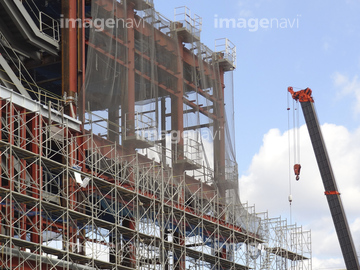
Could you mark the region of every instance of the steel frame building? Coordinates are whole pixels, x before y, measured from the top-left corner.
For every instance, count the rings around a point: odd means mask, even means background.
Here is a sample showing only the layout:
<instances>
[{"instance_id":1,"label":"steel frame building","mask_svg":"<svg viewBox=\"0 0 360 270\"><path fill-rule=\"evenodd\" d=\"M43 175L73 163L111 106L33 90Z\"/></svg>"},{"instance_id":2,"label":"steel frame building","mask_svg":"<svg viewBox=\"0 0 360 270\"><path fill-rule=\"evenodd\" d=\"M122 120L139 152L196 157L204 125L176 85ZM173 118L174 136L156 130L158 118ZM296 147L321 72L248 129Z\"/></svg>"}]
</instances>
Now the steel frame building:
<instances>
[{"instance_id":1,"label":"steel frame building","mask_svg":"<svg viewBox=\"0 0 360 270\"><path fill-rule=\"evenodd\" d=\"M212 138L212 163L209 167L202 156L203 148L198 140L188 137L179 138L179 142L168 144L166 136L159 138L148 132L154 130L175 130L182 132L199 129L227 130L225 102L225 74L232 73L236 66L236 48L226 39L218 40L214 52L200 42L201 17L191 15L186 7L176 9L174 22L155 11L151 0L102 0L84 1L0 0L0 157L0 269L81 269L85 270L110 269L311 269L311 233L280 218L269 218L267 212L257 213L254 207L239 202L236 161L228 165L225 135ZM92 92L94 73L90 73L88 87L86 81L90 68L90 48L98 55L112 60L120 66L120 81L126 81L126 87L121 89L120 111L108 107L96 96L93 110L89 105L87 91ZM62 27L63 19L93 19L90 14L95 8L104 13L113 11L114 6L119 8L114 16L144 19L144 25L125 29L125 34L116 35L104 29L96 29L97 34L112 40L126 51L125 55L115 55L106 51L107 43L94 43L87 29L78 22L77 27ZM156 87L156 97L137 97L137 80ZM150 100L156 105L154 110L135 110L139 101ZM186 126L186 115L192 113L208 121ZM143 48L152 42L158 53L156 59ZM149 62L156 72L156 77L148 75L145 67ZM196 75L201 73L202 79L196 80L187 74L187 68ZM160 56L167 56L176 60L160 62ZM212 87L203 87L205 79L212 82ZM144 37L140 47L136 42L139 35ZM208 105L200 104L199 97Z\"/></svg>"}]
</instances>

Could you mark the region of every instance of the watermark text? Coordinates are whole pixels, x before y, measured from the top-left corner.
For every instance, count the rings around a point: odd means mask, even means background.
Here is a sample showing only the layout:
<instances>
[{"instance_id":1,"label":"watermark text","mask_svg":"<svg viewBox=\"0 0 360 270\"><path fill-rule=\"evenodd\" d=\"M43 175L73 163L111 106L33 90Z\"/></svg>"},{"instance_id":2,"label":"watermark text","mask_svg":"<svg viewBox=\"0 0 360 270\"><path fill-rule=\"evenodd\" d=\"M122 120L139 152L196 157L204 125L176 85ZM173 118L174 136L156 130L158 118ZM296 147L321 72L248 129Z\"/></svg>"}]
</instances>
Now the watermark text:
<instances>
[{"instance_id":1,"label":"watermark text","mask_svg":"<svg viewBox=\"0 0 360 270\"><path fill-rule=\"evenodd\" d=\"M279 29L284 29L291 28L289 29L299 28L299 23L301 15L299 15L295 18L220 18L216 13L214 16L214 28L225 28L248 29L248 31L253 32L257 31L260 29L270 29L274 28Z\"/></svg>"},{"instance_id":2,"label":"watermark text","mask_svg":"<svg viewBox=\"0 0 360 270\"><path fill-rule=\"evenodd\" d=\"M125 28L136 28L145 27L145 20L141 18L137 19L127 18L128 19L120 18L98 18L92 19L88 18L84 20L80 18L65 18L62 13L60 16L60 28L92 28L96 31L102 31L106 29Z\"/></svg>"}]
</instances>

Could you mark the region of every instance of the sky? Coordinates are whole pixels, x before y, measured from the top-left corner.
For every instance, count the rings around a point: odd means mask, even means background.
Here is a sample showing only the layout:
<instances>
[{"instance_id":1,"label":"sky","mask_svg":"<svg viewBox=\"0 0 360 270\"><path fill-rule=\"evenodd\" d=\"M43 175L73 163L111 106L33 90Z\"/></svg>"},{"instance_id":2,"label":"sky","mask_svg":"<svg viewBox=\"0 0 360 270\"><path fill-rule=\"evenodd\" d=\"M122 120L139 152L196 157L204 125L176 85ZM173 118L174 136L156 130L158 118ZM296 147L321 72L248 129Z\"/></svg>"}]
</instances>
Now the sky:
<instances>
[{"instance_id":1,"label":"sky","mask_svg":"<svg viewBox=\"0 0 360 270\"><path fill-rule=\"evenodd\" d=\"M293 124L288 125L288 117L292 118L292 112L288 115L287 107L288 100L287 87L292 86L301 89L310 87L313 91L318 117L322 127L323 133L357 250L360 254L360 183L358 179L360 159L360 15L360 0L305 0L301 1L287 0L225 0L221 1L209 0L154 0L155 8L169 19L173 19L174 7L185 6L203 18L201 41L214 50L214 39L226 37L236 45L237 55L237 67L234 72L236 143L237 160L239 167L240 195L242 201L255 205L258 212L268 210L270 216L281 216L312 231L313 269L341 269L345 268L327 204L322 183L301 111L300 112L300 137L296 147L300 149L300 160L302 168L300 181L296 181L288 168L294 165L293 152L293 135ZM234 19L237 23L228 27L219 23L219 19ZM291 213L288 198L289 192L293 197ZM266 23L273 21L288 22L279 25Z\"/></svg>"}]
</instances>

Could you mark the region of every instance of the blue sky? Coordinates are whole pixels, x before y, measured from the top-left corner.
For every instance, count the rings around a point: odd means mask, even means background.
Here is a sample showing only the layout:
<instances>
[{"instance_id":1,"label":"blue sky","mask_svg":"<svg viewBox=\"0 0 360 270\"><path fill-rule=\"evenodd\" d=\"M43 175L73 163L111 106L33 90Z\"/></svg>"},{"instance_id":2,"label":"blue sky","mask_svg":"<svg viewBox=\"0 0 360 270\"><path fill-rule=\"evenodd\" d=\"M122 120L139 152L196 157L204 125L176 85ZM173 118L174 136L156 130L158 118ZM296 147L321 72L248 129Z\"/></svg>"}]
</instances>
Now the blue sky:
<instances>
[{"instance_id":1,"label":"blue sky","mask_svg":"<svg viewBox=\"0 0 360 270\"><path fill-rule=\"evenodd\" d=\"M333 158L338 162L333 165L336 174L345 177L357 177L346 175L353 170L357 170L357 163L352 167L345 167L351 163L344 164L343 160L360 160L354 150L359 142L358 130L360 126L360 50L360 0L319 0L315 1L263 0L225 0L221 1L187 0L168 1L162 0L154 0L156 10L173 20L174 8L184 5L203 18L202 42L212 49L216 38L228 37L237 47L237 68L234 73L236 128L236 146L241 186L245 190L240 192L242 197L256 204L259 211L271 206L256 200L262 195L250 190L250 185L261 186L262 181L270 182L274 179L266 179L266 172L261 173L252 170L266 166L258 160L266 160L264 153L269 149L267 143L273 139L284 139L278 150L288 143L284 138L288 129L287 114L287 87L292 86L301 88L310 87L313 91L320 124L333 124L324 127L331 135L324 135L329 144L327 149L340 154ZM343 265L338 246L331 250L320 252L322 243L320 237L316 236L317 229L322 227L321 222L329 223L329 234L334 235L328 219L329 215L316 166L311 147L308 142L306 129L303 127L301 148L303 154L313 171L304 171L305 175L319 182L318 191L314 193L315 201L319 203L319 214L314 210L313 220L306 216L301 203L304 196L296 202L294 198L293 215L299 223L309 227L314 226L313 235L314 269L334 269ZM252 31L248 28L240 28L236 27L224 28L215 27L215 18L242 19L279 19L298 20L298 26L283 28L276 27ZM344 193L343 198L350 222L355 230L355 238L360 240L358 226L360 210L355 206L358 202L353 197L360 197L359 193ZM289 212L287 202L273 205L277 209L269 209L270 214L285 215ZM296 182L293 186L297 189L294 193L303 191L306 195L313 182ZM360 187L354 182L339 183L340 188L360 191ZM284 160L284 171L288 170L288 161ZM330 237L328 241L336 246L336 242ZM335 137L336 133L344 137ZM300 120L304 123L301 113ZM287 183L282 184L287 187Z\"/></svg>"},{"instance_id":2,"label":"blue sky","mask_svg":"<svg viewBox=\"0 0 360 270\"><path fill-rule=\"evenodd\" d=\"M250 164L252 156L257 150L264 134L271 128L277 127L283 130L287 129L286 98L287 85L302 88L309 87L313 89L315 98L319 101L317 107L321 121L345 125L352 129L357 127L360 119L353 114L352 107L352 96L339 97L338 90L334 85L334 77L337 72L352 78L360 71L360 54L359 50L360 32L360 1L356 0L338 1L321 1L249 0L199 1L179 0L175 1L155 0L155 8L169 18L173 19L173 8L184 5L203 18L202 42L213 49L215 38L228 37L237 47L237 68L234 74L236 114L239 116L236 125L238 163L240 172L244 172ZM259 19L286 18L292 22L297 18L299 27L287 28L258 29L256 32L249 29L231 28L215 28L215 17L220 18L248 19L253 18Z\"/></svg>"}]
</instances>

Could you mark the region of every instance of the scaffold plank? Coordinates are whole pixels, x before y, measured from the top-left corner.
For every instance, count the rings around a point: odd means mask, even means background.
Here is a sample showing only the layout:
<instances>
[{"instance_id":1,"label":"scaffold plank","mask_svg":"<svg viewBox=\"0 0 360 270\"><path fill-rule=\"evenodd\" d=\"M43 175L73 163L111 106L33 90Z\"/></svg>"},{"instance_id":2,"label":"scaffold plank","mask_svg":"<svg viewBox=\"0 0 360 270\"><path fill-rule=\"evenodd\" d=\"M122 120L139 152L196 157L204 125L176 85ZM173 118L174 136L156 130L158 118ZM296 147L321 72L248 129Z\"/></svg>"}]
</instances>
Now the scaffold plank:
<instances>
[{"instance_id":1,"label":"scaffold plank","mask_svg":"<svg viewBox=\"0 0 360 270\"><path fill-rule=\"evenodd\" d=\"M274 247L272 248L267 248L266 250L276 255L281 257L286 258L293 261L304 260L308 260L309 258L302 255L285 249L280 247Z\"/></svg>"}]
</instances>

